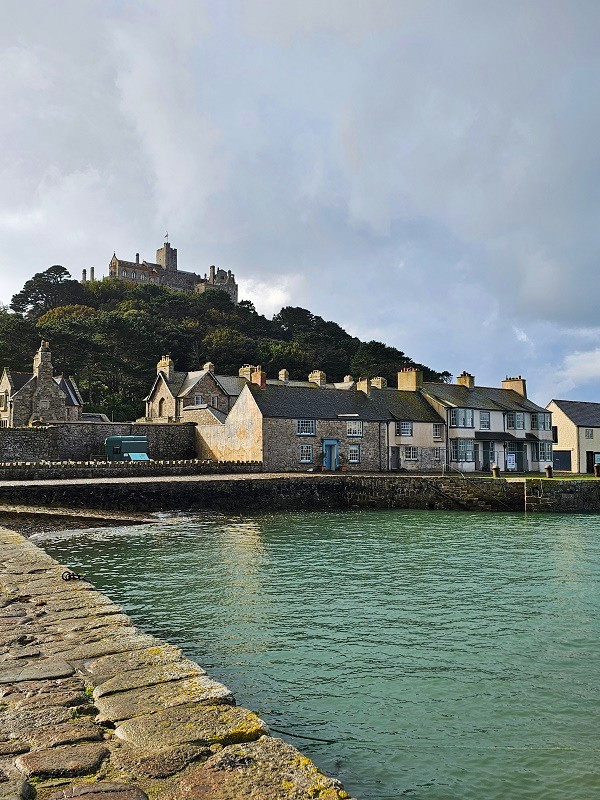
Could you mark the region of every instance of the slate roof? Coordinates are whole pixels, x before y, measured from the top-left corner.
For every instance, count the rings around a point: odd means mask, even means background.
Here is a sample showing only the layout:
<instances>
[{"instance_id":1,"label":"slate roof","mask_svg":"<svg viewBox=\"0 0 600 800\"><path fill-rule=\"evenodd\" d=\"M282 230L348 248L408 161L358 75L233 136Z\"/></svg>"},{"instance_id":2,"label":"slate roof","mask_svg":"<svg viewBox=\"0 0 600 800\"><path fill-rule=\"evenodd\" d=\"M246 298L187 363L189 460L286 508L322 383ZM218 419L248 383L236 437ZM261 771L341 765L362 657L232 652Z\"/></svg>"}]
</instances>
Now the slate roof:
<instances>
[{"instance_id":1,"label":"slate roof","mask_svg":"<svg viewBox=\"0 0 600 800\"><path fill-rule=\"evenodd\" d=\"M600 427L600 403L579 401L557 400L551 400L575 425L582 427Z\"/></svg>"},{"instance_id":2,"label":"slate roof","mask_svg":"<svg viewBox=\"0 0 600 800\"><path fill-rule=\"evenodd\" d=\"M32 379L33 373L16 372L8 370L8 375L14 387L14 393L20 390L27 383Z\"/></svg>"},{"instance_id":3,"label":"slate roof","mask_svg":"<svg viewBox=\"0 0 600 800\"><path fill-rule=\"evenodd\" d=\"M66 394L65 406L79 406L83 405L82 399L74 382L71 378L60 376L55 376L54 380L62 391Z\"/></svg>"},{"instance_id":4,"label":"slate roof","mask_svg":"<svg viewBox=\"0 0 600 800\"><path fill-rule=\"evenodd\" d=\"M391 414L361 392L353 392L341 389L330 389L323 391L312 388L287 386L283 387L268 385L263 389L255 385L249 384L250 390L263 416L269 418L306 419L326 419L346 421L353 418L365 421L387 421L392 419Z\"/></svg>"},{"instance_id":5,"label":"slate roof","mask_svg":"<svg viewBox=\"0 0 600 800\"><path fill-rule=\"evenodd\" d=\"M432 383L426 383L422 386L424 392L449 407L454 407L501 411L512 411L545 412L544 408L535 404L512 389L505 389L493 387L482 387L476 386L472 389L456 384Z\"/></svg>"},{"instance_id":6,"label":"slate roof","mask_svg":"<svg viewBox=\"0 0 600 800\"><path fill-rule=\"evenodd\" d=\"M238 376L215 375L216 380L226 393L231 396L239 396L239 395L247 382L245 378Z\"/></svg>"},{"instance_id":7,"label":"slate roof","mask_svg":"<svg viewBox=\"0 0 600 800\"><path fill-rule=\"evenodd\" d=\"M383 389L372 389L371 396L373 401L392 415L394 419L418 422L444 423L444 419L438 414L421 394L417 392L387 388Z\"/></svg>"}]
</instances>

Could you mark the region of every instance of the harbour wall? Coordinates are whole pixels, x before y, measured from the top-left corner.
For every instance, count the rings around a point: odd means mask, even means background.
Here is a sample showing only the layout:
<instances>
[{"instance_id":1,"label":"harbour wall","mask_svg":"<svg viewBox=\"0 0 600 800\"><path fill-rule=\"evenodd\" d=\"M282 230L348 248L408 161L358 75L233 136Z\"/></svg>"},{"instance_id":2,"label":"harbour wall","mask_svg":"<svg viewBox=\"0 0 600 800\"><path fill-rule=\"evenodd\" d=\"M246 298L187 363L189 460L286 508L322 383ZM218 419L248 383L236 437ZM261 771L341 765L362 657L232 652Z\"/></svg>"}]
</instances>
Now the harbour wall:
<instances>
[{"instance_id":1,"label":"harbour wall","mask_svg":"<svg viewBox=\"0 0 600 800\"><path fill-rule=\"evenodd\" d=\"M104 477L98 472L93 479L0 482L0 503L17 505L141 511L159 511L180 510L191 511L214 510L241 512L263 512L358 507L514 512L600 513L600 481L591 480L463 478L459 476L432 476L329 474L266 474L208 475L112 478Z\"/></svg>"},{"instance_id":2,"label":"harbour wall","mask_svg":"<svg viewBox=\"0 0 600 800\"><path fill-rule=\"evenodd\" d=\"M0 797L6 800L62 800L73 797L94 800L230 800L235 797L265 800L349 800L340 782L328 777L294 747L270 735L266 724L252 712L237 706L229 689L211 678L176 647L137 629L125 612L85 580L64 580L66 568L17 533L0 528Z\"/></svg>"}]
</instances>

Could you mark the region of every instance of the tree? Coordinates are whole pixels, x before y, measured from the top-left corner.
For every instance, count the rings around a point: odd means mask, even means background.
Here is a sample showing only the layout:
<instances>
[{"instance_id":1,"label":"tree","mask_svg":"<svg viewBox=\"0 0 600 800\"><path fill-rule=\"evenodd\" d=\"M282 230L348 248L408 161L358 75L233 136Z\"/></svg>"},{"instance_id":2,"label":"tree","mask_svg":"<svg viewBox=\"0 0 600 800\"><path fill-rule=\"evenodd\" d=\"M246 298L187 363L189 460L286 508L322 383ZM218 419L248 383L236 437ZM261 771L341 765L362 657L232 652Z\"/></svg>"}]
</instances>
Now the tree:
<instances>
[{"instance_id":1,"label":"tree","mask_svg":"<svg viewBox=\"0 0 600 800\"><path fill-rule=\"evenodd\" d=\"M21 291L13 296L10 307L15 311L31 318L36 319L41 316L47 311L58 306L81 303L84 299L84 289L78 281L70 279L70 274L63 266L55 265L45 271L37 274L27 281Z\"/></svg>"}]
</instances>

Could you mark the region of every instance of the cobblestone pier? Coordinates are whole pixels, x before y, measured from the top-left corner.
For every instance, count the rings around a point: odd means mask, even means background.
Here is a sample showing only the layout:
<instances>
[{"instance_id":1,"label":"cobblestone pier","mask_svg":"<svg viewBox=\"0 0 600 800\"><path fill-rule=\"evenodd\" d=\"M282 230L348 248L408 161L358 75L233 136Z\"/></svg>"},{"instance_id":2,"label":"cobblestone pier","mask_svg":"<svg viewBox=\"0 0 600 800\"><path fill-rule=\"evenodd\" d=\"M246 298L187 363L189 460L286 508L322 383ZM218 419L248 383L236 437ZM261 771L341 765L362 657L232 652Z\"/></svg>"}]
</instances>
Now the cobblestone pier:
<instances>
[{"instance_id":1,"label":"cobblestone pier","mask_svg":"<svg viewBox=\"0 0 600 800\"><path fill-rule=\"evenodd\" d=\"M83 580L62 580L64 568L18 533L0 528L0 800L67 800L154 800L342 800L349 797L338 782L322 774L309 759L280 739L271 737L264 722L250 711L237 707L229 689L213 680L177 648L138 630L118 606Z\"/></svg>"}]
</instances>

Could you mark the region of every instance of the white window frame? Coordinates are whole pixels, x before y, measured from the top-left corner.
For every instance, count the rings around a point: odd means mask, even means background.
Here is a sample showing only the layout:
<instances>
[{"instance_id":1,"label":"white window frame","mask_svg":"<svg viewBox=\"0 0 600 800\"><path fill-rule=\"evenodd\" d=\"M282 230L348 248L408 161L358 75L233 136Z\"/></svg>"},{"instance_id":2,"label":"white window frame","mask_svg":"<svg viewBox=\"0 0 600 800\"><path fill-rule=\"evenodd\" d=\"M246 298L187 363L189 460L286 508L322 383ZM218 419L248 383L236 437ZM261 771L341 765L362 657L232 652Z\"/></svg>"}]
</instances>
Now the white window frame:
<instances>
[{"instance_id":1,"label":"white window frame","mask_svg":"<svg viewBox=\"0 0 600 800\"><path fill-rule=\"evenodd\" d=\"M516 421L515 412L507 412L506 415L506 428L509 429L515 429L515 425Z\"/></svg>"},{"instance_id":2,"label":"white window frame","mask_svg":"<svg viewBox=\"0 0 600 800\"><path fill-rule=\"evenodd\" d=\"M450 427L474 428L474 413L472 408L454 408L450 410Z\"/></svg>"},{"instance_id":3,"label":"white window frame","mask_svg":"<svg viewBox=\"0 0 600 800\"><path fill-rule=\"evenodd\" d=\"M404 447L404 461L418 461L418 448L413 445L408 445Z\"/></svg>"},{"instance_id":4,"label":"white window frame","mask_svg":"<svg viewBox=\"0 0 600 800\"><path fill-rule=\"evenodd\" d=\"M491 430L491 412L483 410L479 412L479 426L480 430Z\"/></svg>"},{"instance_id":5,"label":"white window frame","mask_svg":"<svg viewBox=\"0 0 600 800\"><path fill-rule=\"evenodd\" d=\"M313 463L313 444L304 444L300 445L299 452L299 459L300 463Z\"/></svg>"},{"instance_id":6,"label":"white window frame","mask_svg":"<svg viewBox=\"0 0 600 800\"><path fill-rule=\"evenodd\" d=\"M194 397L194 405L198 406L203 404L203 396L200 394L196 394Z\"/></svg>"},{"instance_id":7,"label":"white window frame","mask_svg":"<svg viewBox=\"0 0 600 800\"><path fill-rule=\"evenodd\" d=\"M586 440L590 440L594 438L593 432L594 434L593 428L585 428L585 438Z\"/></svg>"},{"instance_id":8,"label":"white window frame","mask_svg":"<svg viewBox=\"0 0 600 800\"><path fill-rule=\"evenodd\" d=\"M363 437L363 424L362 420L347 420L347 437Z\"/></svg>"},{"instance_id":9,"label":"white window frame","mask_svg":"<svg viewBox=\"0 0 600 800\"><path fill-rule=\"evenodd\" d=\"M396 423L396 436L413 436L413 425L412 421L401 421Z\"/></svg>"},{"instance_id":10,"label":"white window frame","mask_svg":"<svg viewBox=\"0 0 600 800\"><path fill-rule=\"evenodd\" d=\"M460 463L470 463L475 461L475 439L451 439L451 460Z\"/></svg>"},{"instance_id":11,"label":"white window frame","mask_svg":"<svg viewBox=\"0 0 600 800\"><path fill-rule=\"evenodd\" d=\"M316 421L313 419L297 419L296 422L296 434L299 436L316 436Z\"/></svg>"},{"instance_id":12,"label":"white window frame","mask_svg":"<svg viewBox=\"0 0 600 800\"><path fill-rule=\"evenodd\" d=\"M211 395L210 403L212 407L218 409L218 402L219 398L218 395Z\"/></svg>"},{"instance_id":13,"label":"white window frame","mask_svg":"<svg viewBox=\"0 0 600 800\"><path fill-rule=\"evenodd\" d=\"M348 447L348 464L356 464L360 463L360 444L350 444Z\"/></svg>"},{"instance_id":14,"label":"white window frame","mask_svg":"<svg viewBox=\"0 0 600 800\"><path fill-rule=\"evenodd\" d=\"M515 414L515 430L525 430L525 413L517 411Z\"/></svg>"},{"instance_id":15,"label":"white window frame","mask_svg":"<svg viewBox=\"0 0 600 800\"><path fill-rule=\"evenodd\" d=\"M441 452L442 448L440 447L434 447L433 450L433 457L434 461L441 461Z\"/></svg>"},{"instance_id":16,"label":"white window frame","mask_svg":"<svg viewBox=\"0 0 600 800\"><path fill-rule=\"evenodd\" d=\"M443 424L441 423L433 423L433 438L436 439L441 439L443 436Z\"/></svg>"}]
</instances>

